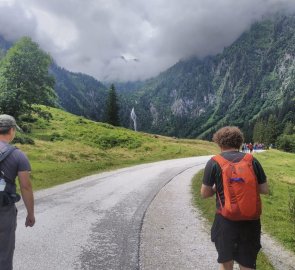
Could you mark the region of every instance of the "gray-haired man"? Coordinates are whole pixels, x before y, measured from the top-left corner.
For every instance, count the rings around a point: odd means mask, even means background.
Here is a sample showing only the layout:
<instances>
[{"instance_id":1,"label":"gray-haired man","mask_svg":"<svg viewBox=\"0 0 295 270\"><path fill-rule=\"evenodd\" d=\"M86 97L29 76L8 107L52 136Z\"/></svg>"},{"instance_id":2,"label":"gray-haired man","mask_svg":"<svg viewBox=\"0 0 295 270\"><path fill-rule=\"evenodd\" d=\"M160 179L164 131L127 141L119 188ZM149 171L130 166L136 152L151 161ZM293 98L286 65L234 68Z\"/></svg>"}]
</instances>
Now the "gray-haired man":
<instances>
[{"instance_id":1,"label":"gray-haired man","mask_svg":"<svg viewBox=\"0 0 295 270\"><path fill-rule=\"evenodd\" d=\"M15 235L17 210L14 203L20 199L16 191L15 179L18 176L22 196L27 212L27 216L25 226L29 226L31 227L35 224L34 209L34 201L31 183L30 180L30 175L31 167L28 159L24 153L18 149L8 144L15 138L16 129L19 129L14 118L11 116L4 114L0 116L0 157L5 156L4 160L0 162L0 270L11 270L13 267L13 256L15 245Z\"/></svg>"}]
</instances>

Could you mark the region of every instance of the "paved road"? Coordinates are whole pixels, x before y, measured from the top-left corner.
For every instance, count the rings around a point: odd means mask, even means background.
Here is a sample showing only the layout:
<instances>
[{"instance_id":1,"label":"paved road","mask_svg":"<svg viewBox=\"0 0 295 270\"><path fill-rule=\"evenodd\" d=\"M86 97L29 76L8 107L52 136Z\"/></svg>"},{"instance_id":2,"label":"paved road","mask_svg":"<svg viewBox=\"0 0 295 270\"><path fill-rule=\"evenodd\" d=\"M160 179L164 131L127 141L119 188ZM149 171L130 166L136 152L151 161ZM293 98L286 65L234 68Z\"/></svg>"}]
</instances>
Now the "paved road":
<instances>
[{"instance_id":1,"label":"paved road","mask_svg":"<svg viewBox=\"0 0 295 270\"><path fill-rule=\"evenodd\" d=\"M25 213L23 205L19 205L18 225L14 266L14 270L48 270L105 269L109 270L116 269L139 269L139 254L140 236L144 215L148 207L158 193L168 182L188 169L194 167L204 166L209 157L195 157L147 164L100 174L36 193L36 214L37 222L34 228L24 228Z\"/></svg>"}]
</instances>

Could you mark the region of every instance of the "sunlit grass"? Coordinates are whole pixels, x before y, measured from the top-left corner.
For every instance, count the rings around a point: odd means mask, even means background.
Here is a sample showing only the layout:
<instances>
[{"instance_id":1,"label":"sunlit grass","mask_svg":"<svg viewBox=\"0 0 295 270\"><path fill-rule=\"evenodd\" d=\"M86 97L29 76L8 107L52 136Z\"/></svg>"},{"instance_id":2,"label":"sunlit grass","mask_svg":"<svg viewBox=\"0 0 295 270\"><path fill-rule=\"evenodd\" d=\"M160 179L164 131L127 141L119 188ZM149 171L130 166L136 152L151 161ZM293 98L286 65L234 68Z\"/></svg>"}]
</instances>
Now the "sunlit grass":
<instances>
[{"instance_id":1,"label":"sunlit grass","mask_svg":"<svg viewBox=\"0 0 295 270\"><path fill-rule=\"evenodd\" d=\"M53 118L49 121L39 118L36 122L32 124L33 128L29 137L34 139L35 145L30 145L26 144L17 146L27 154L32 164L32 180L34 189L40 189L49 187L77 179L81 177L104 171L133 165L143 163L169 159L213 154L218 151L215 145L209 142L198 140L185 140L137 132L132 131L124 128L119 128L103 123L94 122L81 117L75 116L58 109L41 107L43 110L51 113Z\"/></svg>"},{"instance_id":2,"label":"sunlit grass","mask_svg":"<svg viewBox=\"0 0 295 270\"><path fill-rule=\"evenodd\" d=\"M265 170L270 188L271 194L268 196L262 196L263 205L262 224L265 231L276 237L281 243L289 249L295 252L295 219L294 212L292 216L290 203L292 199L295 201L295 154L287 153L275 150L271 150L255 156L263 166Z\"/></svg>"}]
</instances>

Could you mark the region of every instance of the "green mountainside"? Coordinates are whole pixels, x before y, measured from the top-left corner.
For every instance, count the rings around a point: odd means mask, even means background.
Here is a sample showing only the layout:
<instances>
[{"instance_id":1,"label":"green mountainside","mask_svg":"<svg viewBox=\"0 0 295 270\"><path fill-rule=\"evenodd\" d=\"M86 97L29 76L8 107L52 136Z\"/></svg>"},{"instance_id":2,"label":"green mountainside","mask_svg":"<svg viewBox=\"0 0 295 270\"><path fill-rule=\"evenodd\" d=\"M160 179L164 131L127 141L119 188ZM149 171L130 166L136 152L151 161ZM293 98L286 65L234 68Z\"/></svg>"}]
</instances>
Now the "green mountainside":
<instances>
[{"instance_id":1,"label":"green mountainside","mask_svg":"<svg viewBox=\"0 0 295 270\"><path fill-rule=\"evenodd\" d=\"M107 88L103 84L96 80L92 77L81 73L76 73L70 72L63 68L58 67L56 64L52 64L50 69L50 73L54 76L55 80L55 90L59 98L59 102L61 107L65 109L65 110L74 114L84 116L90 119L98 121L103 121L105 118L106 103L108 92Z\"/></svg>"},{"instance_id":2,"label":"green mountainside","mask_svg":"<svg viewBox=\"0 0 295 270\"><path fill-rule=\"evenodd\" d=\"M288 121L295 123L295 38L295 16L283 16L279 15L256 23L237 40L220 54L202 59L194 58L181 61L158 76L145 82L144 86L128 97L122 93L122 99L126 105L122 110L124 126L130 125L129 118L130 109L134 106L138 119L138 126L140 130L182 137L192 137L211 138L212 133L218 128L225 125L237 125L243 129L247 138L252 139L252 132L255 121L259 118L266 118L271 114L276 114L282 130Z\"/></svg>"}]
</instances>

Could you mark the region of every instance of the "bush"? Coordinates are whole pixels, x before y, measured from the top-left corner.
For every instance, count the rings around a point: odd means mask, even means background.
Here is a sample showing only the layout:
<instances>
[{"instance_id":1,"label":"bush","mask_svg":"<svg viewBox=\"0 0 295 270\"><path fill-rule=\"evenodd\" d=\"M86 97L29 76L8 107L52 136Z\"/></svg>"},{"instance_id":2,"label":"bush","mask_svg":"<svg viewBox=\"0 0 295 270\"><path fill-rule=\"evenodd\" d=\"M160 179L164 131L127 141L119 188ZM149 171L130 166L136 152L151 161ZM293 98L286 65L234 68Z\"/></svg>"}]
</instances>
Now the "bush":
<instances>
[{"instance_id":1,"label":"bush","mask_svg":"<svg viewBox=\"0 0 295 270\"><path fill-rule=\"evenodd\" d=\"M109 134L107 135L100 135L94 140L96 144L98 144L101 148L106 149L116 147L125 147L129 149L134 149L140 147L142 143L141 141L137 139L127 135L119 134Z\"/></svg>"},{"instance_id":2,"label":"bush","mask_svg":"<svg viewBox=\"0 0 295 270\"><path fill-rule=\"evenodd\" d=\"M64 139L61 134L60 134L56 132L55 132L51 134L50 137L50 141L53 141L51 142L56 141L63 141Z\"/></svg>"},{"instance_id":3,"label":"bush","mask_svg":"<svg viewBox=\"0 0 295 270\"><path fill-rule=\"evenodd\" d=\"M288 152L292 152L295 153L295 134L291 135L288 135L284 134L280 136L279 137L277 140L277 148L284 151Z\"/></svg>"},{"instance_id":4,"label":"bush","mask_svg":"<svg viewBox=\"0 0 295 270\"><path fill-rule=\"evenodd\" d=\"M23 123L20 124L20 128L21 128L23 132L27 133L31 133L32 128L32 124L28 123L21 122Z\"/></svg>"},{"instance_id":5,"label":"bush","mask_svg":"<svg viewBox=\"0 0 295 270\"><path fill-rule=\"evenodd\" d=\"M33 139L23 134L17 134L13 141L13 143L27 144L34 145L35 143Z\"/></svg>"}]
</instances>

